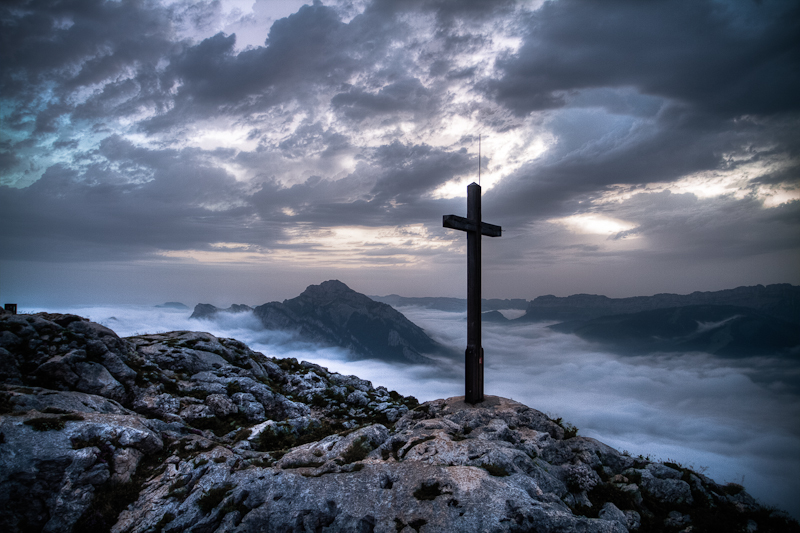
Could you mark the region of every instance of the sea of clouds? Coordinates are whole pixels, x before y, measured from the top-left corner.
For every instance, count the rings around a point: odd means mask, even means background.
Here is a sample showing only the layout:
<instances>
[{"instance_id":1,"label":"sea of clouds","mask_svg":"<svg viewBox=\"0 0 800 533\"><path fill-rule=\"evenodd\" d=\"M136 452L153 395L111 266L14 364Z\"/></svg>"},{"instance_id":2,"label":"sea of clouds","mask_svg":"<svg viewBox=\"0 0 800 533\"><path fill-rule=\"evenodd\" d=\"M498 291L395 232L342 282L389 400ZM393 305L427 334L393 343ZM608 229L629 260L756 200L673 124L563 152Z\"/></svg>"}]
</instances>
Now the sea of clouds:
<instances>
[{"instance_id":1,"label":"sea of clouds","mask_svg":"<svg viewBox=\"0 0 800 533\"><path fill-rule=\"evenodd\" d=\"M617 449L659 460L671 460L701 471L718 482L739 482L764 504L776 506L800 518L800 392L795 384L800 382L800 364L769 358L727 360L701 353L655 355L632 357L612 354L573 335L554 332L544 323L515 325L483 323L486 394L508 397L579 427L579 434L597 439ZM353 374L422 401L463 395L463 360L440 358L435 365L397 365L375 360L356 360L344 349L317 346L297 340L289 333L264 330L252 313L220 314L213 320L189 319L191 310L133 306L23 309L19 312L72 312L107 326L122 336L180 330L207 331L217 336L237 338L267 356L290 357L310 361L344 374ZM466 313L452 313L413 307L398 309L440 343L461 351L466 343Z\"/></svg>"}]
</instances>

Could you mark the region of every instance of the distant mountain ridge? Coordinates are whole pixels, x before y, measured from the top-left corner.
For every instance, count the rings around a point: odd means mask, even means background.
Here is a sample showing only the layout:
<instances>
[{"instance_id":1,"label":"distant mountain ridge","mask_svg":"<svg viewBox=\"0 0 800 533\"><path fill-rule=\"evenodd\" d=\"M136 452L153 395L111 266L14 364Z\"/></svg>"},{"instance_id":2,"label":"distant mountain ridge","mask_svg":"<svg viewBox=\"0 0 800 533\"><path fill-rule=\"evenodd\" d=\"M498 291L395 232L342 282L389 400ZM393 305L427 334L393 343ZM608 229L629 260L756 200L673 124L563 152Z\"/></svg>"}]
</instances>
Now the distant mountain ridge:
<instances>
[{"instance_id":1,"label":"distant mountain ridge","mask_svg":"<svg viewBox=\"0 0 800 533\"><path fill-rule=\"evenodd\" d=\"M444 297L405 297L394 294L385 296L370 296L370 298L376 301L388 304L394 307L415 306L449 312L462 312L467 310L467 299ZM528 304L528 300L522 299L483 299L481 306L483 312L505 309L514 309L525 310Z\"/></svg>"},{"instance_id":2,"label":"distant mountain ridge","mask_svg":"<svg viewBox=\"0 0 800 533\"><path fill-rule=\"evenodd\" d=\"M252 307L242 304L232 304L229 308L223 309L218 308L211 304L205 304L201 303L196 305L190 319L208 319L213 318L216 314L221 312L228 313L237 313L253 311Z\"/></svg>"},{"instance_id":3,"label":"distant mountain ridge","mask_svg":"<svg viewBox=\"0 0 800 533\"><path fill-rule=\"evenodd\" d=\"M432 360L422 355L444 351L444 347L435 342L419 327L389 305L375 301L364 295L353 290L339 280L330 280L317 285L311 285L298 297L280 302L272 302L256 307L254 313L268 329L295 329L303 339L343 347L358 355L399 362L426 363Z\"/></svg>"},{"instance_id":4,"label":"distant mountain ridge","mask_svg":"<svg viewBox=\"0 0 800 533\"><path fill-rule=\"evenodd\" d=\"M248 306L236 304L227 309L219 309L210 304L198 304L190 318L212 318L220 312L234 313L252 311L266 329L296 332L297 337L305 341L346 348L357 356L380 359L385 361L411 363L431 363L431 359L423 354L446 353L447 349L433 340L419 327L389 305L375 301L364 295L353 290L339 280L330 280L317 285L311 285L296 298L271 302L252 308Z\"/></svg>"},{"instance_id":5,"label":"distant mountain ridge","mask_svg":"<svg viewBox=\"0 0 800 533\"><path fill-rule=\"evenodd\" d=\"M800 329L796 324L766 315L753 309L739 306L713 305L689 305L687 306L648 310L635 313L603 316L587 320L570 321L549 326L553 330L575 334L586 340L603 344L620 353L634 355L661 352L703 352L725 357L741 357L771 355L782 355L797 359L800 354Z\"/></svg>"},{"instance_id":6,"label":"distant mountain ridge","mask_svg":"<svg viewBox=\"0 0 800 533\"><path fill-rule=\"evenodd\" d=\"M552 320L565 321L594 319L603 316L637 313L637 312L694 305L722 305L742 307L756 310L766 315L795 323L800 323L800 287L789 284L774 284L770 285L744 286L726 290L707 292L697 291L687 295L664 293L654 295L623 298L611 298L599 295L577 294L566 297L557 297L552 295L540 296L528 303L525 315L515 320L520 321L537 321Z\"/></svg>"}]
</instances>

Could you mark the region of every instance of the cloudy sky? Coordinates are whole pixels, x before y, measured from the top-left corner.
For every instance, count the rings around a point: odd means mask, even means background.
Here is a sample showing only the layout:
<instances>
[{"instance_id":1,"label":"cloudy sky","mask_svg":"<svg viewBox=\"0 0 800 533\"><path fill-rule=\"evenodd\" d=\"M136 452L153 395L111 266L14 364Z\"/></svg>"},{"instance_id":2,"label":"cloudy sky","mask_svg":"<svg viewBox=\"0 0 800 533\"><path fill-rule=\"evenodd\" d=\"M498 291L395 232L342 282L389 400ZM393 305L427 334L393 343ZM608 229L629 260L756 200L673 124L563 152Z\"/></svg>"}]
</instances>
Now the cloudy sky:
<instances>
[{"instance_id":1,"label":"cloudy sky","mask_svg":"<svg viewBox=\"0 0 800 533\"><path fill-rule=\"evenodd\" d=\"M478 135L482 136L483 213L486 221L503 226L503 238L484 240L484 296L506 298L584 292L624 296L800 281L800 5L794 0L664 0L651 2L567 0L328 0L311 4L293 0L150 1L146 0L9 0L0 9L0 300L24 303L199 301L254 304L295 296L307 285L336 277L364 294L465 296L465 235L441 227L442 214L465 214L466 185L478 178Z\"/></svg>"}]
</instances>

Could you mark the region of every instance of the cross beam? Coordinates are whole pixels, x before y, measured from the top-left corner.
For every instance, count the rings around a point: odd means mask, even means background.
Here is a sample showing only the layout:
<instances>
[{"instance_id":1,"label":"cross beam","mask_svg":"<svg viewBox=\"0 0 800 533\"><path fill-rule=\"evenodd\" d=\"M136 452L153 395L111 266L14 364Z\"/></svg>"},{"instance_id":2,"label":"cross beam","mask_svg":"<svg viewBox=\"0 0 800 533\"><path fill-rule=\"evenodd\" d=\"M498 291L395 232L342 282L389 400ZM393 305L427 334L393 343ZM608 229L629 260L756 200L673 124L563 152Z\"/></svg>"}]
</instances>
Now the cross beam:
<instances>
[{"instance_id":1,"label":"cross beam","mask_svg":"<svg viewBox=\"0 0 800 533\"><path fill-rule=\"evenodd\" d=\"M467 218L447 214L443 218L443 227L467 232L467 264L468 268L467 311L468 334L465 355L465 402L472 404L480 403L484 398L483 359L484 354L481 341L481 235L492 237L501 237L501 226L481 222L481 188L477 183L468 185Z\"/></svg>"}]
</instances>

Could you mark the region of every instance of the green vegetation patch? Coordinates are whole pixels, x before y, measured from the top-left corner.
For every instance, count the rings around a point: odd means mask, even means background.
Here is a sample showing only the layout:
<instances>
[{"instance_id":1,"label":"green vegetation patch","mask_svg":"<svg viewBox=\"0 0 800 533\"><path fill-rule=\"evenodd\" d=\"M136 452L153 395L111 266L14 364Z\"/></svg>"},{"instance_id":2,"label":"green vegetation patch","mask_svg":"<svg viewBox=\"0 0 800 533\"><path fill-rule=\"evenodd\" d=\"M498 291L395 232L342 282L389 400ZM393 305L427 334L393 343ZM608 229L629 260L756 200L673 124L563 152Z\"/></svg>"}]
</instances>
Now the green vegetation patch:
<instances>
[{"instance_id":1,"label":"green vegetation patch","mask_svg":"<svg viewBox=\"0 0 800 533\"><path fill-rule=\"evenodd\" d=\"M363 460L373 449L370 441L368 437L362 435L352 443L348 449L342 454L342 458L343 464L349 464Z\"/></svg>"},{"instance_id":2,"label":"green vegetation patch","mask_svg":"<svg viewBox=\"0 0 800 533\"><path fill-rule=\"evenodd\" d=\"M569 439L577 436L579 429L573 425L569 423L564 421L561 417L559 417L551 420L555 423L564 429L564 440Z\"/></svg>"},{"instance_id":3,"label":"green vegetation patch","mask_svg":"<svg viewBox=\"0 0 800 533\"><path fill-rule=\"evenodd\" d=\"M297 432L293 430L288 424L282 423L265 428L259 435L254 443L256 451L268 451L287 450L290 448L318 441L341 430L341 426L332 424L326 420L316 423L312 423L306 428Z\"/></svg>"},{"instance_id":4,"label":"green vegetation patch","mask_svg":"<svg viewBox=\"0 0 800 533\"><path fill-rule=\"evenodd\" d=\"M37 417L25 421L24 424L29 426L36 431L44 432L45 431L65 429L65 422L59 418L49 417Z\"/></svg>"},{"instance_id":5,"label":"green vegetation patch","mask_svg":"<svg viewBox=\"0 0 800 533\"><path fill-rule=\"evenodd\" d=\"M219 437L223 436L233 431L250 425L250 423L245 414L239 413L235 413L224 417L215 416L193 420L190 424L194 428L202 430L209 430Z\"/></svg>"}]
</instances>

